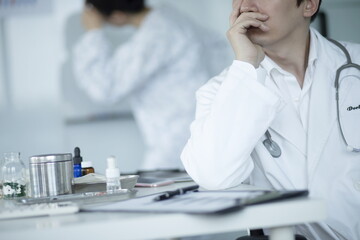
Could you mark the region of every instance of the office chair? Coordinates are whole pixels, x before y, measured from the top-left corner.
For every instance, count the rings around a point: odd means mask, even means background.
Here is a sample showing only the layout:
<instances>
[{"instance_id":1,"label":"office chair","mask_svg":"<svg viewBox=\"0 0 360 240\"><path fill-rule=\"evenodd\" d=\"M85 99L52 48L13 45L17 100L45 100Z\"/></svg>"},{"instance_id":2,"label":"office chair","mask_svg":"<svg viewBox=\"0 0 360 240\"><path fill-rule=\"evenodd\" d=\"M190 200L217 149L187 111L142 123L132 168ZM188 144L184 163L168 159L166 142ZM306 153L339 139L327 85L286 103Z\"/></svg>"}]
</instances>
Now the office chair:
<instances>
[{"instance_id":1,"label":"office chair","mask_svg":"<svg viewBox=\"0 0 360 240\"><path fill-rule=\"evenodd\" d=\"M250 230L250 236L245 236L237 238L236 240L269 240L269 236L265 235L262 229L253 229L255 230ZM296 234L295 236L295 240L307 240L304 236Z\"/></svg>"}]
</instances>

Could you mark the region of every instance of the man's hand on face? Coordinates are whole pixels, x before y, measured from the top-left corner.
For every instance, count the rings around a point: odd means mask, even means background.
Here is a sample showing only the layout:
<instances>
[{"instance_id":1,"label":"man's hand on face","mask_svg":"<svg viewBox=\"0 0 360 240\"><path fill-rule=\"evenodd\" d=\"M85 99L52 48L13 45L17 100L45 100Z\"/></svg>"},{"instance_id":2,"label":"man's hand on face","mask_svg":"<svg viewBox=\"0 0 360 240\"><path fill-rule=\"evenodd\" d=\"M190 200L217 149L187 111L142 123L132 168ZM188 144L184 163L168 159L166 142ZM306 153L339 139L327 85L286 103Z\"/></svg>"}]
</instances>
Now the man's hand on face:
<instances>
[{"instance_id":1,"label":"man's hand on face","mask_svg":"<svg viewBox=\"0 0 360 240\"><path fill-rule=\"evenodd\" d=\"M265 32L269 30L269 27L264 23L268 18L268 16L263 14L259 13L255 6L253 7L242 4L244 0L233 0L233 10L230 16L230 28L227 33L227 36L231 44L235 54L237 60L247 62L251 64L256 68L260 65L261 61L264 59L265 55L263 48L259 45L253 43L249 38L247 34L249 28L257 28Z\"/></svg>"},{"instance_id":2,"label":"man's hand on face","mask_svg":"<svg viewBox=\"0 0 360 240\"><path fill-rule=\"evenodd\" d=\"M94 7L86 5L83 11L82 17L82 21L85 29L88 30L98 29L102 27L105 21L104 18L99 11L97 11Z\"/></svg>"}]
</instances>

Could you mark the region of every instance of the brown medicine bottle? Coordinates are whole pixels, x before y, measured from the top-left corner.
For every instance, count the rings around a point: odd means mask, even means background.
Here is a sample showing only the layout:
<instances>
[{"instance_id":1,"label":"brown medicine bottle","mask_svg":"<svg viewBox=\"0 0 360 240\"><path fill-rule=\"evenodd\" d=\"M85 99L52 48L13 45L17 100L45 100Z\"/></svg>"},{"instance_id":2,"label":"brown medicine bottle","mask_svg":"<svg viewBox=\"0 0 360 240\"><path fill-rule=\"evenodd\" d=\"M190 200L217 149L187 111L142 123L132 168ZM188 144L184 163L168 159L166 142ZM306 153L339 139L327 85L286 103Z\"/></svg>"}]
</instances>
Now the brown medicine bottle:
<instances>
[{"instance_id":1,"label":"brown medicine bottle","mask_svg":"<svg viewBox=\"0 0 360 240\"><path fill-rule=\"evenodd\" d=\"M95 173L95 171L92 165L92 162L90 161L84 161L81 163L82 171L82 176L84 176L91 173Z\"/></svg>"}]
</instances>

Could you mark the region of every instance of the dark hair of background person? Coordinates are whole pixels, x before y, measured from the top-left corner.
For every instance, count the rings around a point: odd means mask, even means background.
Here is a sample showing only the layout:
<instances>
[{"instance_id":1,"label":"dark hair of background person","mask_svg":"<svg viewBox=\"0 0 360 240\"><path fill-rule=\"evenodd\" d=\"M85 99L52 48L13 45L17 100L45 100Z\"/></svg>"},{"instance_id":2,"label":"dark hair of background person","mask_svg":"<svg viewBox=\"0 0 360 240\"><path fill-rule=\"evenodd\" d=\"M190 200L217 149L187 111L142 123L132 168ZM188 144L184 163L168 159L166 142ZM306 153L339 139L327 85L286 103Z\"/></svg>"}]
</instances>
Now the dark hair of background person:
<instances>
[{"instance_id":1,"label":"dark hair of background person","mask_svg":"<svg viewBox=\"0 0 360 240\"><path fill-rule=\"evenodd\" d=\"M120 11L128 13L136 13L140 12L145 9L145 4L144 0L86 0L86 5L91 5L94 7L102 14L106 17L108 17L115 11Z\"/></svg>"},{"instance_id":2,"label":"dark hair of background person","mask_svg":"<svg viewBox=\"0 0 360 240\"><path fill-rule=\"evenodd\" d=\"M321 4L322 0L320 0L319 3L319 4L318 8L316 12L311 18L311 22L314 21L314 20L316 17L320 9ZM297 6L300 6L301 4L304 0L297 0Z\"/></svg>"}]
</instances>

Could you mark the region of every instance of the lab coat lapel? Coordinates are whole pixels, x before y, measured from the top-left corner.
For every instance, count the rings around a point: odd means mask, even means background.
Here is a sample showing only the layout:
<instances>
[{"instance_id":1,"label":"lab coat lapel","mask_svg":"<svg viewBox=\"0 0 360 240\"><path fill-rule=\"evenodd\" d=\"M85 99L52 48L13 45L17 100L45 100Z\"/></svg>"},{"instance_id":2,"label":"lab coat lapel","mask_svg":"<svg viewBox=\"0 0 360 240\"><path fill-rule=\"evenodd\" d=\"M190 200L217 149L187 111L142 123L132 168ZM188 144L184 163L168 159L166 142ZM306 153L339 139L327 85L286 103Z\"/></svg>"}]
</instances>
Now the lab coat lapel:
<instances>
[{"instance_id":1,"label":"lab coat lapel","mask_svg":"<svg viewBox=\"0 0 360 240\"><path fill-rule=\"evenodd\" d=\"M336 91L334 85L336 69L345 63L345 57L338 52L336 48L322 36L319 36L319 56L314 77L313 84L311 90L309 112L309 122L307 147L308 165L309 183L313 176L328 138L332 129L337 126L337 122L336 101L335 97ZM344 95L350 89L350 85L345 83L342 87L344 90Z\"/></svg>"},{"instance_id":2,"label":"lab coat lapel","mask_svg":"<svg viewBox=\"0 0 360 240\"><path fill-rule=\"evenodd\" d=\"M288 102L283 104L284 105L270 126L270 128L279 134L294 145L302 154L306 155L306 134L303 128L301 121L296 112L295 107L290 103L292 102ZM276 138L273 139L276 141ZM291 127L288 126L291 125Z\"/></svg>"},{"instance_id":3,"label":"lab coat lapel","mask_svg":"<svg viewBox=\"0 0 360 240\"><path fill-rule=\"evenodd\" d=\"M308 171L310 177L317 164L331 129L336 121L336 109L334 81L335 75L334 70L325 65L321 57L317 64L313 85L311 91L309 111L308 145L307 149L308 163Z\"/></svg>"}]
</instances>

